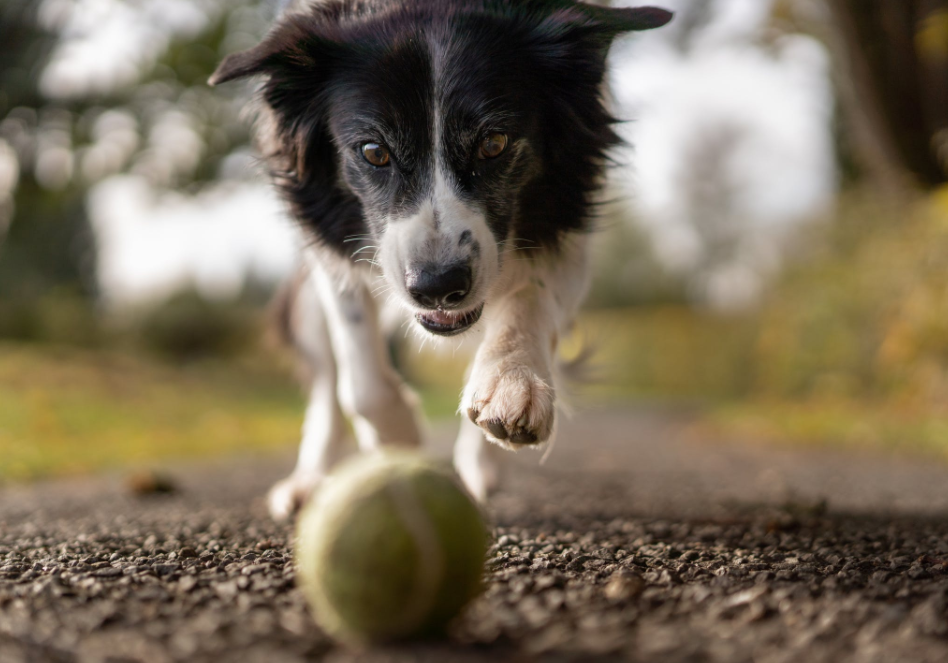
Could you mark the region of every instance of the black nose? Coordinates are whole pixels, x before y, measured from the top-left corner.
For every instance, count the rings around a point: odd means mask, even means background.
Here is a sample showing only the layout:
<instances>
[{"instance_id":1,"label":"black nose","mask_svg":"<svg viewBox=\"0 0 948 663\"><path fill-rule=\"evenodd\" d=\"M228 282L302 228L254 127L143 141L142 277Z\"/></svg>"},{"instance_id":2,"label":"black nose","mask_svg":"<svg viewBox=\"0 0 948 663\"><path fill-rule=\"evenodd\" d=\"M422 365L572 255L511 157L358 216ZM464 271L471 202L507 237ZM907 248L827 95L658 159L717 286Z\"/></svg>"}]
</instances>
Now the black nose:
<instances>
[{"instance_id":1,"label":"black nose","mask_svg":"<svg viewBox=\"0 0 948 663\"><path fill-rule=\"evenodd\" d=\"M440 308L449 309L458 307L464 300L470 291L472 283L472 273L470 267L466 265L455 265L445 268L434 265L428 265L418 269L410 270L406 275L406 286L409 293L418 304L426 308L433 309Z\"/></svg>"}]
</instances>

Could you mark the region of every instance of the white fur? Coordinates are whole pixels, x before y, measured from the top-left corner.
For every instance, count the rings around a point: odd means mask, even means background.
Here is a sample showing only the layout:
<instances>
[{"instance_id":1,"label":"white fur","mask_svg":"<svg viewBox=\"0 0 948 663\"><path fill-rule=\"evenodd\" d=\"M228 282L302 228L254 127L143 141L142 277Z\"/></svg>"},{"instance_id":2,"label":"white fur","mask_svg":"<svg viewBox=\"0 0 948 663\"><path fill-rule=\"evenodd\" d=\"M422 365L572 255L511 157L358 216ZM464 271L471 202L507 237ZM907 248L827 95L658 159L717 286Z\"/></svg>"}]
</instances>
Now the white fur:
<instances>
[{"instance_id":1,"label":"white fur","mask_svg":"<svg viewBox=\"0 0 948 663\"><path fill-rule=\"evenodd\" d=\"M586 238L578 236L566 242L558 258L528 262L507 251L502 268L491 289L482 323L483 329L460 407L463 419L454 454L455 467L471 493L482 501L499 482L499 465L494 446L486 443L485 437L510 450L519 446L496 438L485 430L490 421L498 421L511 430L524 429L534 432L540 442L551 439L555 419L556 345L570 325L587 286ZM344 437L343 414L351 418L361 450L370 451L387 444L415 446L421 441L413 397L389 363L379 322L379 302L371 296L365 276L352 271L339 274L313 253L310 257L311 277L298 292L293 322L296 336L314 374L297 466L291 475L273 487L269 497L270 513L277 519L290 517L317 487L337 455ZM478 411L476 424L467 420L468 409Z\"/></svg>"},{"instance_id":2,"label":"white fur","mask_svg":"<svg viewBox=\"0 0 948 663\"><path fill-rule=\"evenodd\" d=\"M462 417L460 431L454 447L453 462L459 475L473 497L480 502L485 502L490 492L496 488L500 481L500 459L496 456L501 447L489 443L480 428L466 417Z\"/></svg>"},{"instance_id":3,"label":"white fur","mask_svg":"<svg viewBox=\"0 0 948 663\"><path fill-rule=\"evenodd\" d=\"M293 310L298 312L293 321L295 335L314 374L297 466L289 477L278 483L269 494L270 513L279 520L289 517L302 505L324 476L338 451L344 437L343 412L350 420L362 451L373 451L384 445L416 447L421 440L414 397L390 364L379 320L378 307L363 279L354 274L349 278L339 279L329 273L324 263L317 259L314 251L309 255L310 280L299 290Z\"/></svg>"},{"instance_id":4,"label":"white fur","mask_svg":"<svg viewBox=\"0 0 948 663\"><path fill-rule=\"evenodd\" d=\"M516 449L517 445L496 437L489 429L492 422L500 423L508 432L523 431L535 435L538 442L548 441L552 435L555 417L556 350L560 339L567 333L588 285L585 237L578 236L564 243L561 254L554 259L524 261L509 253L500 281L501 291L494 293L485 312L485 337L475 356L469 380L463 394L460 411L472 417L492 441L507 448Z\"/></svg>"},{"instance_id":5,"label":"white fur","mask_svg":"<svg viewBox=\"0 0 948 663\"><path fill-rule=\"evenodd\" d=\"M406 289L404 276L409 269L418 268L431 263L446 265L467 260L467 251L458 244L463 233L468 230L481 249L477 261L472 264L474 281L463 313L482 304L498 276L498 247L488 225L483 211L473 208L461 200L455 191L450 177L439 168L436 175L434 189L431 195L414 214L405 218L389 219L377 253L377 259L388 282L409 311L420 310L413 303Z\"/></svg>"}]
</instances>

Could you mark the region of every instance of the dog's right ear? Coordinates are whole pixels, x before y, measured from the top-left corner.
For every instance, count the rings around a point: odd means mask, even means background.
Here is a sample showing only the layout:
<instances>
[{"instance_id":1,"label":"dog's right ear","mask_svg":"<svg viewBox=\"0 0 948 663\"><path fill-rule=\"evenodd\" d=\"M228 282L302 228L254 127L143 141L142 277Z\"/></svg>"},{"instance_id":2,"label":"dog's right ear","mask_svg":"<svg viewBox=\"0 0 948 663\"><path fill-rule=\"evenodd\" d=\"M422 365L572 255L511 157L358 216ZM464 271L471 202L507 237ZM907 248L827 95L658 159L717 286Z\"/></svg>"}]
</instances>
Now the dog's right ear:
<instances>
[{"instance_id":1,"label":"dog's right ear","mask_svg":"<svg viewBox=\"0 0 948 663\"><path fill-rule=\"evenodd\" d=\"M318 33L311 21L301 16L284 22L276 28L259 44L251 49L226 56L208 81L209 85L214 86L234 80L255 75L271 73L278 69L299 71L318 68L323 57L328 55L330 44L318 37Z\"/></svg>"},{"instance_id":2,"label":"dog's right ear","mask_svg":"<svg viewBox=\"0 0 948 663\"><path fill-rule=\"evenodd\" d=\"M234 80L261 73L267 69L266 63L273 55L270 49L264 48L269 45L265 42L251 49L226 56L209 79L207 84L214 86Z\"/></svg>"}]
</instances>

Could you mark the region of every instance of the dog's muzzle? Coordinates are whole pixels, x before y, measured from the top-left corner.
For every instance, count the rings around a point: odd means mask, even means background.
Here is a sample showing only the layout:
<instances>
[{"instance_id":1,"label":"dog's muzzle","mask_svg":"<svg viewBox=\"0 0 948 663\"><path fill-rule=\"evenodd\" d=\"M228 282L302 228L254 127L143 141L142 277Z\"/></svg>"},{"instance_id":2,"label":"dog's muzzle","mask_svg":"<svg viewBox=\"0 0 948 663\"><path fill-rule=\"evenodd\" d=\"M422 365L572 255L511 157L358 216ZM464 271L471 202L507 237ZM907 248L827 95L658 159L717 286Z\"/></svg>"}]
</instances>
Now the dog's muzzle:
<instances>
[{"instance_id":1,"label":"dog's muzzle","mask_svg":"<svg viewBox=\"0 0 948 663\"><path fill-rule=\"evenodd\" d=\"M405 276L405 283L407 291L416 304L426 310L416 315L416 320L428 331L434 334L445 336L451 336L465 331L479 320L484 308L483 304L473 308L463 308L471 293L473 282L473 271L467 263L455 263L447 266L428 264L421 267L408 270Z\"/></svg>"}]
</instances>

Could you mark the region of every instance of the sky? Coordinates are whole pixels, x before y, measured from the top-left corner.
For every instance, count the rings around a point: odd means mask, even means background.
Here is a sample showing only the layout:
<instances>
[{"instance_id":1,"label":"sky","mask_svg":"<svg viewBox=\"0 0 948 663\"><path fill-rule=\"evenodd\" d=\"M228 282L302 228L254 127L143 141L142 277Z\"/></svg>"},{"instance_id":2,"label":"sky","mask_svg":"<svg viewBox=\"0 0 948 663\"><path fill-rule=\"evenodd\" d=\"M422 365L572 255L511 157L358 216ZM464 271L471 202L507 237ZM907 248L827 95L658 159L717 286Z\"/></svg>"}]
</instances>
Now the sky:
<instances>
[{"instance_id":1,"label":"sky","mask_svg":"<svg viewBox=\"0 0 948 663\"><path fill-rule=\"evenodd\" d=\"M111 305L134 306L160 300L180 289L193 286L207 298L226 299L239 295L248 276L264 283L279 281L297 263L298 237L274 191L266 186L233 182L215 186L195 196L156 191L142 178L133 176L116 176L95 187L90 196L89 209L98 238L100 256L99 279Z\"/></svg>"},{"instance_id":2,"label":"sky","mask_svg":"<svg viewBox=\"0 0 948 663\"><path fill-rule=\"evenodd\" d=\"M736 186L728 210L741 226L741 244L731 261L701 269L697 279L700 297L725 309L752 303L767 275L779 266L781 243L786 235L827 208L834 197L836 178L830 129L833 106L828 57L822 46L806 36L782 36L768 51L756 40L767 19L771 0L718 0L712 21L686 54L676 49L667 30L628 37L614 48L610 78L619 118L631 120L622 126L623 135L633 147L620 154L622 165L610 177L634 211L631 220L647 232L659 257L673 270L694 271L703 261L699 211L687 207L682 192L697 185L695 155L708 141L718 140L721 156L715 176ZM245 274L276 280L294 268L299 237L262 173L254 182L222 182L193 197L154 188L144 177L123 174L108 178L92 190L88 204L100 244L100 279L106 302L119 307L160 299L191 283L211 297L229 297L239 292ZM196 34L219 7L217 0L170 0L133 6L114 0L45 0L43 16L47 24L61 30L65 39L41 79L42 88L55 97L86 94L133 81L140 66L161 54L170 34ZM176 131L185 140L188 135L187 120L171 113L163 136ZM690 0L655 1L671 9L683 9Z\"/></svg>"},{"instance_id":3,"label":"sky","mask_svg":"<svg viewBox=\"0 0 948 663\"><path fill-rule=\"evenodd\" d=\"M716 138L724 151L716 178L734 188L731 213L743 230L745 246L731 263L704 275L705 299L725 308L752 304L768 274L779 268L780 244L803 222L811 220L832 205L837 183L832 133L833 101L828 52L812 38L799 35L782 36L770 51L760 46L757 39L765 27L771 4L769 0L719 0L712 20L686 54L676 49L669 34L658 31L631 38L614 51L611 81L621 118L632 120L623 126L623 136L632 148L623 155L626 166L614 175L635 211L636 217L652 239L659 257L673 269L690 270L703 258L700 236L694 227L702 218L684 207L688 201L682 192L695 185L693 178L703 174L692 161L700 148ZM690 0L665 0L665 6L678 10Z\"/></svg>"}]
</instances>

